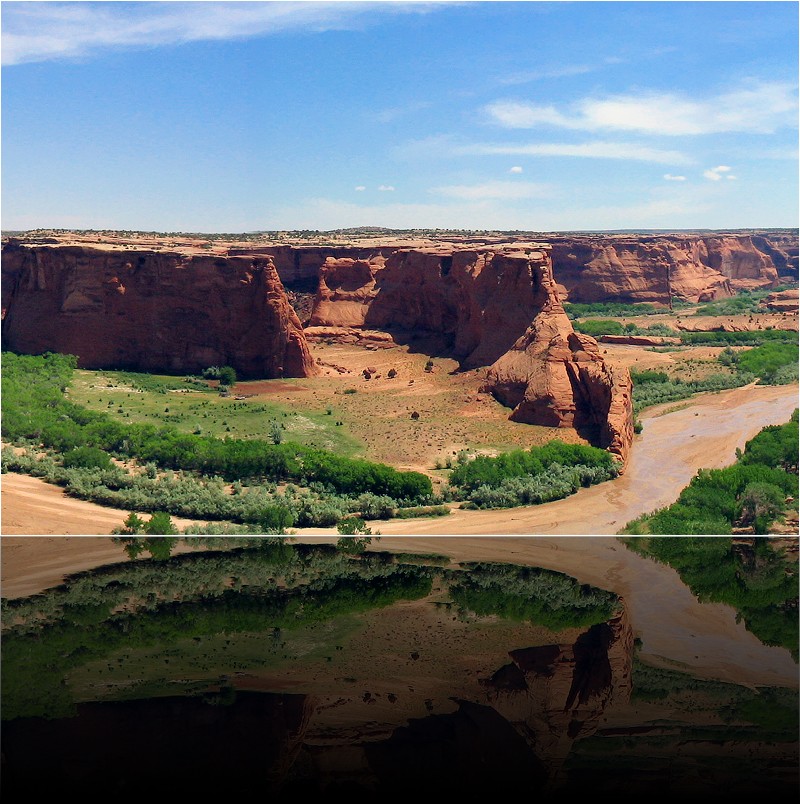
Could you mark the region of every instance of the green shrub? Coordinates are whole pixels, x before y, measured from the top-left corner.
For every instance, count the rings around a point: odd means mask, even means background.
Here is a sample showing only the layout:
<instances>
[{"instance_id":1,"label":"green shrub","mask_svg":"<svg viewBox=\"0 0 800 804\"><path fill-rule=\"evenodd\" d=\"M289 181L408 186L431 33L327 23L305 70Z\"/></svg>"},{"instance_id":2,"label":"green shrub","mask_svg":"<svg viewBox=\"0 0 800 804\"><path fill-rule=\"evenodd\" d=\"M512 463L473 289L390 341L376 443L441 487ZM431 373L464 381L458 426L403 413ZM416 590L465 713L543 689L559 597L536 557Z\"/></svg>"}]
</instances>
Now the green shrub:
<instances>
[{"instance_id":1,"label":"green shrub","mask_svg":"<svg viewBox=\"0 0 800 804\"><path fill-rule=\"evenodd\" d=\"M94 447L77 447L66 452L63 456L63 465L68 468L91 468L108 469L112 467L112 462L108 454L102 450Z\"/></svg>"},{"instance_id":2,"label":"green shrub","mask_svg":"<svg viewBox=\"0 0 800 804\"><path fill-rule=\"evenodd\" d=\"M604 335L621 335L625 334L625 330L622 324L616 321L605 319L590 319L590 320L574 323L573 328L578 332L594 337L598 337Z\"/></svg>"}]
</instances>

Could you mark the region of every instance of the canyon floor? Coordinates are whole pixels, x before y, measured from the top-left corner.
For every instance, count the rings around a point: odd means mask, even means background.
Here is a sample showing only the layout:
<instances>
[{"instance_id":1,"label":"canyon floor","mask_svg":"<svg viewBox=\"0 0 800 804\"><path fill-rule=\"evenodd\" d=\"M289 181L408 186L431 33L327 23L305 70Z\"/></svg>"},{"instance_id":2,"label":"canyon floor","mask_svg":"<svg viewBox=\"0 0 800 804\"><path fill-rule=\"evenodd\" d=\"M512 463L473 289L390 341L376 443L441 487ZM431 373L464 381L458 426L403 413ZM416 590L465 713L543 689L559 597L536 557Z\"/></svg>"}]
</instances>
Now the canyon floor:
<instances>
[{"instance_id":1,"label":"canyon floor","mask_svg":"<svg viewBox=\"0 0 800 804\"><path fill-rule=\"evenodd\" d=\"M630 520L674 501L699 468L718 468L734 462L736 447L740 448L765 425L785 423L798 403L798 385L760 387L754 386L707 394L648 409L641 416L645 429L635 440L626 473L618 479L585 489L568 498L544 505L487 511L455 511L449 516L436 519L402 520L373 523L373 530L386 534L451 534L459 535L482 534L616 534ZM128 512L67 497L60 489L35 478L7 473L2 478L2 535L39 534L43 535L106 534L122 523ZM548 430L521 425L522 429ZM462 426L456 420L453 429ZM326 533L309 529L308 533Z\"/></svg>"}]
</instances>

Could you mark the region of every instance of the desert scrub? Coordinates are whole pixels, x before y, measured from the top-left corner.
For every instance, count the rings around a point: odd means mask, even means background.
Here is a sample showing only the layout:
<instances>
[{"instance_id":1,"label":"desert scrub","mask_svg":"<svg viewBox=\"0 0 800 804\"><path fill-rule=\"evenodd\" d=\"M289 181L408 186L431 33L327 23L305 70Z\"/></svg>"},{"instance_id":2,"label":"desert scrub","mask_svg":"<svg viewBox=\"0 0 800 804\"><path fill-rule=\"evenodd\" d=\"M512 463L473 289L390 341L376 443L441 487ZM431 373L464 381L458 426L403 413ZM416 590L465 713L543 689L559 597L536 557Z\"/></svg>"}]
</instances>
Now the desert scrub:
<instances>
[{"instance_id":1,"label":"desert scrub","mask_svg":"<svg viewBox=\"0 0 800 804\"><path fill-rule=\"evenodd\" d=\"M687 381L671 379L663 372L648 371L638 372L633 371L631 375L633 382L633 403L634 415L646 408L655 405L688 398L697 393L726 390L746 385L756 379L753 375L743 371L726 374L722 373L714 374L702 379Z\"/></svg>"},{"instance_id":2,"label":"desert scrub","mask_svg":"<svg viewBox=\"0 0 800 804\"><path fill-rule=\"evenodd\" d=\"M575 492L578 488L611 479L618 475L618 467L611 455L604 450L582 445L569 445L556 440L541 447L534 447L527 451L517 450L494 457L479 456L461 463L451 474L450 483L454 490L453 497L468 502L472 507L495 508L534 504L562 498Z\"/></svg>"}]
</instances>

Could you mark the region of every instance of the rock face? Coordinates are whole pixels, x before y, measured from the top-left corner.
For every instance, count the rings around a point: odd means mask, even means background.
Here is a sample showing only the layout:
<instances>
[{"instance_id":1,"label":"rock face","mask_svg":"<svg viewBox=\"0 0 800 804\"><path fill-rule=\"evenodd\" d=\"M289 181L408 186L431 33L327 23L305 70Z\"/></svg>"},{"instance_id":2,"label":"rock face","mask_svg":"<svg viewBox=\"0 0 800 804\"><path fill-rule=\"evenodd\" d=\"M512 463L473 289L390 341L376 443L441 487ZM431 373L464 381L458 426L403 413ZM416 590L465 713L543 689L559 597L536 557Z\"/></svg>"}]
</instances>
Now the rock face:
<instances>
[{"instance_id":1,"label":"rock face","mask_svg":"<svg viewBox=\"0 0 800 804\"><path fill-rule=\"evenodd\" d=\"M97 249L85 247L24 247L11 243L3 250L2 283L4 316L2 330L3 348L24 353L50 351L77 354L81 368L122 368L145 371L196 372L212 365L232 365L242 378L304 377L317 373L298 319L290 305L270 257L233 257L189 256L168 252Z\"/></svg>"},{"instance_id":2,"label":"rock face","mask_svg":"<svg viewBox=\"0 0 800 804\"><path fill-rule=\"evenodd\" d=\"M544 264L539 267L543 303L532 323L514 345L489 368L484 390L491 392L499 401L513 409L511 420L555 427L573 427L586 433L592 441L625 461L633 438L632 385L628 370L611 365L604 360L596 341L587 335L575 333L560 303L549 266Z\"/></svg>"},{"instance_id":3,"label":"rock face","mask_svg":"<svg viewBox=\"0 0 800 804\"><path fill-rule=\"evenodd\" d=\"M771 287L783 280L797 280L798 246L796 233L771 231L762 233L623 235L556 235L546 237L552 248L553 266L563 297L575 302L590 302L611 300L668 304L670 299L694 302L726 297L740 290ZM405 258L397 258L398 252L408 253L410 249L401 245L361 246L262 246L257 252L271 255L285 286L314 291L319 277L331 268L325 261L351 260L391 266L400 264ZM442 243L426 250L434 256L468 252L474 245ZM252 254L252 250L232 249L230 254Z\"/></svg>"},{"instance_id":4,"label":"rock face","mask_svg":"<svg viewBox=\"0 0 800 804\"><path fill-rule=\"evenodd\" d=\"M551 238L554 273L571 302L596 302L610 300L669 304L671 299L695 302L727 297L738 291L779 284L779 266L790 275L790 256L767 238L747 235L681 236L675 235L626 237L598 236Z\"/></svg>"},{"instance_id":5,"label":"rock face","mask_svg":"<svg viewBox=\"0 0 800 804\"><path fill-rule=\"evenodd\" d=\"M410 338L419 333L433 333L445 336L448 348L466 368L488 365L508 350L525 330L547 299L549 291L543 288L539 266L548 262L544 248L534 243L521 246L473 249L458 249L446 245L437 249L397 249L388 256L378 255L368 260L349 258L328 258L321 268L318 293L310 325L314 327L361 327L374 330L388 330Z\"/></svg>"},{"instance_id":6,"label":"rock face","mask_svg":"<svg viewBox=\"0 0 800 804\"><path fill-rule=\"evenodd\" d=\"M795 288L773 293L766 297L762 302L763 306L770 310L778 312L798 313L798 289Z\"/></svg>"}]
</instances>

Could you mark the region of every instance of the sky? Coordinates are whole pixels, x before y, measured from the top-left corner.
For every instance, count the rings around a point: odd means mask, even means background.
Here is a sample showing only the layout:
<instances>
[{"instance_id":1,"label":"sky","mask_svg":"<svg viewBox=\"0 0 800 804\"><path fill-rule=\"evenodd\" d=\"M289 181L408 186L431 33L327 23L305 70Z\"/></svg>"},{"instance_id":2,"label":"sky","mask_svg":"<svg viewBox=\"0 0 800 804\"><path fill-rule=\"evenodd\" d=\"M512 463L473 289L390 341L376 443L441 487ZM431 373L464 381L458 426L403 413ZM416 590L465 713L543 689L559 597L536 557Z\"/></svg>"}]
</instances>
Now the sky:
<instances>
[{"instance_id":1,"label":"sky","mask_svg":"<svg viewBox=\"0 0 800 804\"><path fill-rule=\"evenodd\" d=\"M794 2L112 2L2 2L2 229L60 228L208 232L385 227L552 231L626 229L729 229L798 226L798 3Z\"/></svg>"}]
</instances>

